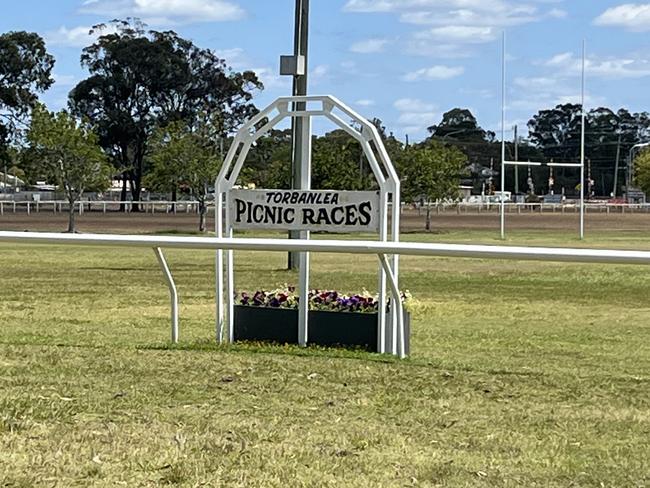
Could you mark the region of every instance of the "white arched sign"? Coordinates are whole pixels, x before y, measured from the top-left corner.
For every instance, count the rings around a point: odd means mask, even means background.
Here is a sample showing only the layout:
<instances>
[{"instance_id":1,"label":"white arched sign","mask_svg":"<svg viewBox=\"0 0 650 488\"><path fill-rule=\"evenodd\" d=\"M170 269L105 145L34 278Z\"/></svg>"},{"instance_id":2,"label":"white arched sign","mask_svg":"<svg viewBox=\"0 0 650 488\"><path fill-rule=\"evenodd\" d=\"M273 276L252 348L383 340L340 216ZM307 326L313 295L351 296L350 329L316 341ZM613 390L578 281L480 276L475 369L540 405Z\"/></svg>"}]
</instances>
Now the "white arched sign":
<instances>
[{"instance_id":1,"label":"white arched sign","mask_svg":"<svg viewBox=\"0 0 650 488\"><path fill-rule=\"evenodd\" d=\"M307 231L305 235L309 238L308 231L377 232L382 242L399 242L400 211L400 181L375 126L357 113L332 96L281 97L245 123L236 135L215 183L216 220L215 227L217 237L232 237L235 228L270 228ZM311 135L311 119L316 116L327 118L359 142L366 156L379 188L378 192L311 191L311 137L305 138L308 142L303 149L300 187L293 190L236 190L234 186L254 142L286 118L301 118ZM398 255L393 255L390 260L382 260L379 269L378 351L398 355L404 347L404 323L402 306L393 306L386 321L388 284L393 304L401 304L398 282ZM216 332L219 343L224 340L223 333L227 326L229 342L234 340L234 276L233 251L219 251L216 260L217 314ZM305 346L308 342L309 253L302 252L299 261L299 344ZM390 201L393 205L392 219L388 218Z\"/></svg>"}]
</instances>

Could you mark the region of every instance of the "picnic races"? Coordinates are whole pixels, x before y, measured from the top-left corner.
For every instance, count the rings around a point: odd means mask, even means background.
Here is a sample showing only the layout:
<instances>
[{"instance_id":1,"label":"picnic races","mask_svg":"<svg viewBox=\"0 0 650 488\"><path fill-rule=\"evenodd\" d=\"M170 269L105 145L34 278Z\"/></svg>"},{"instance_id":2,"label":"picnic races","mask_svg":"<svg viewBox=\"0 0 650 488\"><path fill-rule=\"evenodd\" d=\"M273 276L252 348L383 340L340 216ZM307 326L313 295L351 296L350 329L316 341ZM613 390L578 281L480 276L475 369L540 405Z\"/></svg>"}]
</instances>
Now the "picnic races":
<instances>
[{"instance_id":1,"label":"picnic races","mask_svg":"<svg viewBox=\"0 0 650 488\"><path fill-rule=\"evenodd\" d=\"M364 231L370 232L376 230L378 223L378 211L379 201L377 192L363 192L295 190L232 190L230 197L230 214L233 227L240 229L308 230L337 232Z\"/></svg>"}]
</instances>

